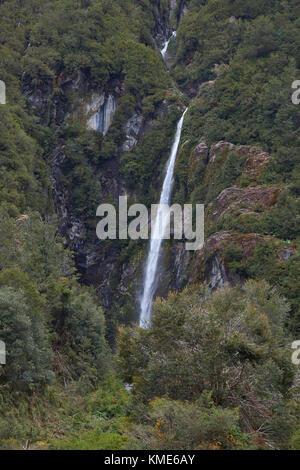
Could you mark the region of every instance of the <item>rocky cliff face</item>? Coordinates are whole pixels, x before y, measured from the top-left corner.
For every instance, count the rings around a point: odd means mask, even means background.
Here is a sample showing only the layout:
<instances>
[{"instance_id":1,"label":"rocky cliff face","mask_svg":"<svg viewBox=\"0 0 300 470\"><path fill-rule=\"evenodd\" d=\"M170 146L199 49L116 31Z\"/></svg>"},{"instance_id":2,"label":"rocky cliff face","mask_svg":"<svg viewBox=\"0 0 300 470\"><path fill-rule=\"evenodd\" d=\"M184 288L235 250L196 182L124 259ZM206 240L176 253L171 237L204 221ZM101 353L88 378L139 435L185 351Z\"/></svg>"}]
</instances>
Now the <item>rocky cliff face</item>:
<instances>
[{"instance_id":1,"label":"rocky cliff face","mask_svg":"<svg viewBox=\"0 0 300 470\"><path fill-rule=\"evenodd\" d=\"M74 209L72 202L73 195L66 183L63 168L67 160L67 153L64 140L55 135L51 163L51 180L56 211L60 219L61 231L65 246L70 248L74 253L77 267L82 274L82 282L94 286L108 317L112 308L118 308L124 304L131 304L131 312L137 312L138 296L141 287L144 259L141 254L129 260L121 261L118 243L104 242L96 239L96 218L92 239L88 242L88 232L85 213L80 213ZM88 131L93 131L108 139L111 126L118 115L118 102L125 93L123 77L113 78L105 90L95 90L85 75L81 71L75 76L69 76L62 72L57 81L56 86L60 91L57 99L53 84L45 85L41 88L33 88L31 81L23 77L23 92L31 104L33 113L40 115L48 125L57 125L71 128L74 120L80 123ZM94 166L93 173L101 188L101 198L98 203L113 202L117 205L118 197L125 194L130 198L135 199L134 191L128 189L120 172L120 158L138 145L145 133L151 130L152 121L142 113L141 107L137 107L131 114L123 125L124 140L119 145L115 156ZM153 36L159 48L171 32L169 19L159 14ZM158 116L168 112L168 106L163 106L156 109ZM172 2L172 10L175 10L176 2ZM72 97L67 101L67 95Z\"/></svg>"},{"instance_id":2,"label":"rocky cliff face","mask_svg":"<svg viewBox=\"0 0 300 470\"><path fill-rule=\"evenodd\" d=\"M104 135L106 135L112 123L114 115L116 110L117 104L115 97L111 93L107 96L104 94L101 95L93 94L90 100L86 105L86 114L88 115L87 126L87 130L92 130L100 132Z\"/></svg>"},{"instance_id":3,"label":"rocky cliff face","mask_svg":"<svg viewBox=\"0 0 300 470\"><path fill-rule=\"evenodd\" d=\"M113 309L121 309L120 317L128 318L136 317L138 309L138 298L142 280L146 246L124 261L120 256L120 246L116 243L101 242L94 236L92 241L88 241L86 220L84 211L76 211L72 205L70 191L66 185L63 170L67 152L63 141L55 134L51 166L51 178L56 209L61 222L61 232L65 244L74 251L77 265L82 275L83 282L94 285L108 316ZM222 140L209 147L201 138L183 164L187 170L187 187L188 197L193 193L195 181L202 186L201 199L195 202L202 202L206 199L206 227L220 223L229 216L242 217L249 214L258 218L276 204L282 188L278 186L264 186L258 182L270 159L270 155L253 146L238 146ZM113 78L105 90L94 89L82 71L71 77L62 71L56 83L45 80L41 86L34 88L25 73L22 78L22 92L27 97L32 112L39 115L49 126L54 125L70 127L74 117L86 129L102 135L104 140L110 133L111 126L118 115L118 103L124 95L123 77ZM188 283L206 281L213 290L227 283L234 285L243 281L242 274L233 271L224 257L225 250L232 245L240 246L243 263L252 256L257 245L269 238L256 233L241 234L233 230L220 231L216 227L214 233L208 232L203 249L194 253L186 251L184 243L179 242L166 244L158 276L158 295L166 295L169 290L180 290ZM124 139L119 144L114 157L93 166L93 177L101 189L101 199L97 202L117 201L119 195L126 194L134 201L136 197L134 189L128 189L120 172L120 157L132 151L151 128L152 121L137 106L127 118L123 126ZM172 26L168 18L158 15L153 35L158 47L169 37L172 30L186 13L186 2L171 0L171 10ZM239 170L228 186L224 174L233 154ZM167 112L167 106L162 106L155 111L160 115ZM197 85L197 90L187 94L193 97L205 83ZM288 248L282 251L282 259L289 258ZM178 157L178 166L182 162L181 151ZM215 82L209 82L210 87Z\"/></svg>"},{"instance_id":4,"label":"rocky cliff face","mask_svg":"<svg viewBox=\"0 0 300 470\"><path fill-rule=\"evenodd\" d=\"M191 152L189 159L185 156L184 147L178 157L178 167L182 166L182 157L188 162L188 179L186 185L192 193L193 184L189 182L190 177L194 182L194 177L199 174L202 182L202 197L207 199L205 206L205 225L206 233L204 246L200 251L192 252L187 252L183 243L175 243L169 253L169 260L165 263L167 275L160 277L165 283L165 290L181 290L187 283L202 282L207 282L212 289L218 288L227 283L234 285L244 282L243 273L232 269L231 264L225 256L226 250L234 246L239 253L240 261L246 266L248 261L253 255L257 246L263 242L272 242L273 238L257 233L242 233L232 230L219 231L217 227L228 217L243 218L249 216L259 218L277 204L283 186L268 186L259 184L259 178L270 161L270 155L255 147L249 146L237 146L229 142L220 141L210 146L201 140ZM222 189L222 182L223 172L233 154L240 170L236 173L230 168L230 177L235 174L234 185ZM282 259L289 259L289 247L282 249Z\"/></svg>"},{"instance_id":5,"label":"rocky cliff face","mask_svg":"<svg viewBox=\"0 0 300 470\"><path fill-rule=\"evenodd\" d=\"M271 208L277 201L282 187L274 186L267 187L265 186L251 186L247 188L239 188L235 186L233 187L227 188L222 191L213 204L213 208L212 221L215 222L219 219L228 215L233 214L243 215L248 214L260 216L259 214Z\"/></svg>"}]
</instances>

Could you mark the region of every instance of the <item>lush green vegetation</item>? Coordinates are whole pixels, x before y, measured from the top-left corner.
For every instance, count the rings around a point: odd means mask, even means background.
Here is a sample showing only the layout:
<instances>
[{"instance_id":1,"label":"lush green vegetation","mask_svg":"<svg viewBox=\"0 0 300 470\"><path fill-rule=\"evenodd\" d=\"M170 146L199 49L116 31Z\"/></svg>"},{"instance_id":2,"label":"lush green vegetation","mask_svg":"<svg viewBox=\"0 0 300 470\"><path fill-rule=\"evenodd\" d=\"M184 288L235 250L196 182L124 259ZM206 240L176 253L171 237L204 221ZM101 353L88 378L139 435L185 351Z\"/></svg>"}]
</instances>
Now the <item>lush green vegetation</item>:
<instances>
[{"instance_id":1,"label":"lush green vegetation","mask_svg":"<svg viewBox=\"0 0 300 470\"><path fill-rule=\"evenodd\" d=\"M294 371L290 358L290 340L284 328L289 308L285 300L265 282L248 281L243 288L225 288L212 295L205 286L195 286L187 288L180 294L170 294L167 300L158 300L155 304L151 330L136 329L121 329L118 346L117 365L124 381L134 384L132 413L132 425L127 429L137 448L177 449L218 448L223 449L273 446L287 447L297 419L297 409L292 399L292 388Z\"/></svg>"},{"instance_id":2,"label":"lush green vegetation","mask_svg":"<svg viewBox=\"0 0 300 470\"><path fill-rule=\"evenodd\" d=\"M102 310L98 307L92 294L78 284L75 276L72 257L62 246L57 236L57 226L54 220L42 221L38 215L33 213L15 220L2 213L0 233L2 250L0 279L1 327L1 338L7 345L9 359L6 367L1 369L0 383L2 394L11 389L15 391L22 390L33 391L37 388L44 388L46 384L53 382L55 369L60 379L66 383L72 380L81 378L87 385L105 372L109 364L108 351L104 338L105 328Z\"/></svg>"},{"instance_id":3,"label":"lush green vegetation","mask_svg":"<svg viewBox=\"0 0 300 470\"><path fill-rule=\"evenodd\" d=\"M300 117L299 108L291 103L292 83L298 76L299 60L296 44L298 39L298 1L286 2L276 1L252 3L224 1L191 2L191 11L183 20L178 31L174 71L175 78L177 73L183 74L182 87L188 87L196 80L196 93L201 82L216 79L214 85L203 87L200 97L193 101L187 119L185 134L191 145L197 144L200 136L209 144L222 140L243 145L257 145L261 148L272 153L273 159L264 176L264 182L286 182L297 181L299 158L297 131ZM199 3L206 4L199 9ZM233 21L229 21L230 16L234 16ZM206 74L201 74L202 67Z\"/></svg>"},{"instance_id":4,"label":"lush green vegetation","mask_svg":"<svg viewBox=\"0 0 300 470\"><path fill-rule=\"evenodd\" d=\"M94 294L86 288L80 286L76 278L72 256L62 245L57 234L57 221L50 218L44 221L36 212L16 218L10 217L2 211L0 229L1 252L0 291L0 322L1 340L5 342L7 351L7 364L0 369L0 434L1 448L16 448L28 440L48 440L50 436L60 435L59 430L51 431L45 429L50 421L65 429L69 429L74 411L73 394L81 407L80 394L86 395L96 388L110 367L110 353L105 338L105 327L103 313Z\"/></svg>"},{"instance_id":5,"label":"lush green vegetation","mask_svg":"<svg viewBox=\"0 0 300 470\"><path fill-rule=\"evenodd\" d=\"M300 449L300 417L295 382L296 371L291 362L291 343L300 332L299 185L300 167L299 108L291 103L292 82L300 77L300 0L187 0L188 12L183 16L180 1L170 16L170 0L1 0L0 5L0 79L6 82L7 105L0 105L0 339L7 344L7 365L0 368L0 448L20 448L29 440L32 448L59 449L282 449ZM155 302L152 328L146 331L134 325L137 282L141 276L146 243L120 240L108 243L96 253L95 279L78 272L74 259L83 253L70 252L70 217L82 222L81 246L95 247L96 209L100 202L116 199L117 187L127 191L131 200L149 205L158 201L163 169L169 153L176 123L185 104L189 106L183 129L183 140L176 166L174 202L206 203L206 237L217 232L232 231L239 236L222 247L221 262L242 284L212 292L206 284L192 285ZM278 187L278 196L266 211L261 205L241 207L218 218L213 217L216 200L223 190L232 187L244 189L259 187ZM233 149L220 151L212 165L207 155L194 156L199 141L210 147L221 140L237 145L252 145L270 154L270 161L252 177L245 170L248 156ZM107 135L87 129L86 106L93 95L114 94L118 106ZM160 56L154 37L170 24L177 28L177 36L170 44L169 74ZM125 125L134 114L143 117L138 144L128 152L121 151L126 138ZM239 239L255 232L261 236L260 241L247 256ZM63 195L63 208L54 206L62 202L53 193L50 174L57 165L56 184ZM65 211L64 240L60 236L61 221L54 216L57 209ZM97 275L108 266L107 279L99 287ZM124 384L133 385L129 393Z\"/></svg>"},{"instance_id":6,"label":"lush green vegetation","mask_svg":"<svg viewBox=\"0 0 300 470\"><path fill-rule=\"evenodd\" d=\"M57 448L119 448L125 439L120 434L121 417L125 415L126 392L121 384L110 379L103 383L103 378L111 368L110 349L107 343L104 315L94 291L80 285L72 254L63 245L59 235L59 221L55 219L50 177L52 160L58 154L63 155L59 185L64 187L69 213L83 221L88 243L95 239L95 211L102 198L102 164L109 160L118 160L121 146L125 139L124 124L136 110L146 119L154 119L170 85L170 80L155 45L153 34L158 16L165 22L169 13L169 1L146 0L106 1L87 0L77 1L26 1L1 1L0 16L1 39L0 78L6 83L7 104L0 107L1 130L0 135L1 206L0 219L0 338L6 343L7 365L0 370L0 440L4 447L16 447L28 439L46 441L45 445ZM106 137L86 129L86 119L80 109L92 92L103 93L113 92L118 87L119 92L117 111L109 133ZM166 131L170 139L174 122L173 116ZM167 158L168 142L164 142L164 158ZM58 429L48 425L52 418ZM79 87L67 85L79 80ZM73 399L77 403L78 411L74 407ZM59 442L66 433L66 440Z\"/></svg>"},{"instance_id":7,"label":"lush green vegetation","mask_svg":"<svg viewBox=\"0 0 300 470\"><path fill-rule=\"evenodd\" d=\"M157 107L163 100L170 81L162 62L154 49L155 45L152 34L157 16L166 17L168 12L168 2L152 0L100 1L91 0L85 1L25 1L1 2L1 57L0 61L1 79L6 83L8 105L0 109L3 126L0 143L1 165L1 200L13 216L32 208L48 214L51 209L49 166L44 163L53 158L53 148L66 145L66 158L62 174L67 178L63 182L69 190L69 207L77 217L81 217L89 230L101 195L99 164L103 161L118 157L120 146L125 140L124 125L135 109L150 119L155 116ZM105 139L85 131L85 122L79 117L72 116L74 105L80 105L85 98L88 91L111 92L115 87L122 87L122 95L118 103L117 113L109 134ZM78 80L79 76L81 89L68 88L65 83ZM69 122L59 128L67 112L71 113ZM20 92L20 81L24 95L28 98L27 103Z\"/></svg>"},{"instance_id":8,"label":"lush green vegetation","mask_svg":"<svg viewBox=\"0 0 300 470\"><path fill-rule=\"evenodd\" d=\"M178 159L176 174L176 199L182 203L189 199L196 203L212 204L223 189L236 185L243 188L259 185L278 185L283 188L276 204L265 212L257 210L257 214L230 213L215 223L210 222L211 210L207 209L207 235L217 231L234 230L245 234L258 232L294 245L296 251L291 260L285 263L278 259L274 264L282 266L276 271L279 278L275 280L272 263L265 266L262 277L275 283L292 304L293 327L299 329L298 299L300 290L299 279L298 241L300 236L299 189L299 159L300 151L298 133L300 118L299 106L292 104L292 83L300 74L299 52L296 45L299 41L299 0L287 2L281 0L246 2L237 1L190 0L189 13L185 15L178 29L176 41L172 43L173 62L172 73L181 89L195 97L190 104L184 127L185 144ZM202 157L196 165L193 158L194 149L201 140L209 146L221 140L238 145L253 145L271 154L271 161L255 179L243 173L247 157L239 155L234 151L221 152L211 168L207 165L207 157ZM245 277L258 275L260 263L258 255L250 268L242 273ZM269 257L268 243L260 247L261 260ZM208 81L212 82L200 88L201 83ZM294 288L286 288L287 284Z\"/></svg>"},{"instance_id":9,"label":"lush green vegetation","mask_svg":"<svg viewBox=\"0 0 300 470\"><path fill-rule=\"evenodd\" d=\"M125 422L123 417L127 412L131 396L125 391L122 383L111 373L104 376L102 382L94 390L89 392L79 384L73 383L66 386L49 386L41 402L41 394L24 397L5 397L0 404L6 409L1 412L0 422L1 444L1 449L22 449L30 439L30 449L43 450L53 449L58 450L64 449L83 450L120 450L125 444L127 439L122 430Z\"/></svg>"}]
</instances>

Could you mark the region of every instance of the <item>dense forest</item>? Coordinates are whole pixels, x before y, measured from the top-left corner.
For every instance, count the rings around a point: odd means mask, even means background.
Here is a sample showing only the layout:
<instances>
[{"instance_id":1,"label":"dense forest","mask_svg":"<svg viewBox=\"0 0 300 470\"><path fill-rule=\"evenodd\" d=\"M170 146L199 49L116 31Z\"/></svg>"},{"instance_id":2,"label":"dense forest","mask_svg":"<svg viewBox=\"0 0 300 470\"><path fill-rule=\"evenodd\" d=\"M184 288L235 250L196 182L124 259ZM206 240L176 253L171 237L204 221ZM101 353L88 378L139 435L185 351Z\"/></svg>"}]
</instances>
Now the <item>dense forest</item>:
<instances>
[{"instance_id":1,"label":"dense forest","mask_svg":"<svg viewBox=\"0 0 300 470\"><path fill-rule=\"evenodd\" d=\"M0 104L0 336L6 347L6 364L0 365L0 449L87 450L251 450L300 449L299 367L292 363L292 342L300 339L300 112L300 107L292 103L293 82L300 79L300 0L0 0L0 80L6 84L6 104ZM157 204L177 122L187 106L176 164L172 203L205 204L205 243L200 251L186 252L183 241L169 240L163 244L151 329L138 327L139 304L148 245L144 240L99 241L96 235L96 209L100 203L117 203L119 195L127 193L130 203ZM159 51L175 29L164 61Z\"/></svg>"}]
</instances>

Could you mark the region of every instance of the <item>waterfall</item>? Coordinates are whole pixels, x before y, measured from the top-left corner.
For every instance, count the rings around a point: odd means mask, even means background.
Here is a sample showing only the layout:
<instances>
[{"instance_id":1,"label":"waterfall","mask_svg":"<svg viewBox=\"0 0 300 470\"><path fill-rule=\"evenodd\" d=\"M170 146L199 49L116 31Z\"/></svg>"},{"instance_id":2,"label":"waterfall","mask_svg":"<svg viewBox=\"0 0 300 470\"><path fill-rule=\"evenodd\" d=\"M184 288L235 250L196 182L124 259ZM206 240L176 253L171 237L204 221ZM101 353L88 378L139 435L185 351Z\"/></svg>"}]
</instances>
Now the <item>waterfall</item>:
<instances>
[{"instance_id":1,"label":"waterfall","mask_svg":"<svg viewBox=\"0 0 300 470\"><path fill-rule=\"evenodd\" d=\"M0 104L4 104L5 106L6 102L6 88L5 81L4 83L1 79L0 82Z\"/></svg>"},{"instance_id":2,"label":"waterfall","mask_svg":"<svg viewBox=\"0 0 300 470\"><path fill-rule=\"evenodd\" d=\"M176 159L181 136L182 126L187 109L186 109L177 125L177 128L175 137L166 169L166 173L163 185L159 204L154 225L154 229L151 234L151 238L150 247L147 260L145 273L143 294L141 302L140 320L139 322L141 327L146 327L150 324L152 300L153 300L156 285L155 284L160 250L166 226L166 218L163 217L164 213L165 205L170 203L171 194L173 183L173 178Z\"/></svg>"},{"instance_id":3,"label":"waterfall","mask_svg":"<svg viewBox=\"0 0 300 470\"><path fill-rule=\"evenodd\" d=\"M171 36L165 43L162 49L161 48L161 53L164 59L165 59L165 58L168 48L170 42L173 37L176 37L176 31L173 31L172 35Z\"/></svg>"}]
</instances>

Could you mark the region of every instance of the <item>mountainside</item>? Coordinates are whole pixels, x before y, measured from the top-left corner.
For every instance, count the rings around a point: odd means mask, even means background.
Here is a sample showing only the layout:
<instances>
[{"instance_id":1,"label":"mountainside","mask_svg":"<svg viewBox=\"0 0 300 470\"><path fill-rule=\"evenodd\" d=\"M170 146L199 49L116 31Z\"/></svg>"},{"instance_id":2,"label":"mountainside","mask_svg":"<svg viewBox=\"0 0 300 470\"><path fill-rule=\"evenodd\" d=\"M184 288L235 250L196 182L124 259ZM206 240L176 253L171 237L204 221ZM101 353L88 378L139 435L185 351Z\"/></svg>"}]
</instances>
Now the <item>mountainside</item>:
<instances>
[{"instance_id":1,"label":"mountainside","mask_svg":"<svg viewBox=\"0 0 300 470\"><path fill-rule=\"evenodd\" d=\"M0 339L6 343L7 364L0 368L0 448L20 448L26 442L34 448L75 449L300 449L298 370L291 360L292 344L300 335L300 169L300 107L292 103L292 83L300 77L300 0L267 0L75 0L1 0L0 5L0 79L6 84L6 104L0 105ZM158 202L177 122L187 106L176 163L172 203L205 205L205 244L198 252L186 251L185 240L165 240L161 254L151 329L137 328L148 244L145 240L98 240L96 209L102 203L118 204L119 196L128 195L128 204L141 203L149 207ZM171 37L164 61L160 49Z\"/></svg>"}]
</instances>

